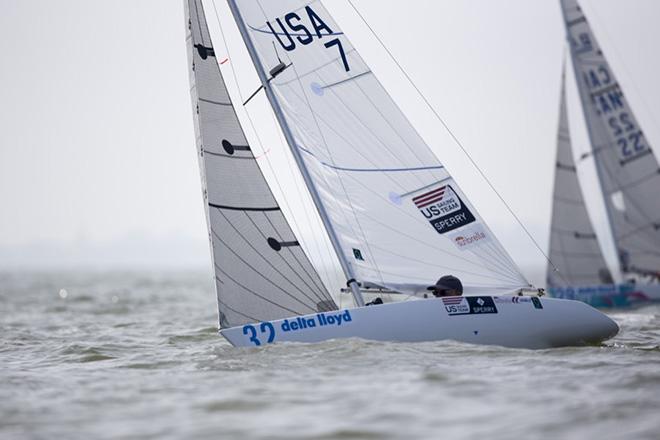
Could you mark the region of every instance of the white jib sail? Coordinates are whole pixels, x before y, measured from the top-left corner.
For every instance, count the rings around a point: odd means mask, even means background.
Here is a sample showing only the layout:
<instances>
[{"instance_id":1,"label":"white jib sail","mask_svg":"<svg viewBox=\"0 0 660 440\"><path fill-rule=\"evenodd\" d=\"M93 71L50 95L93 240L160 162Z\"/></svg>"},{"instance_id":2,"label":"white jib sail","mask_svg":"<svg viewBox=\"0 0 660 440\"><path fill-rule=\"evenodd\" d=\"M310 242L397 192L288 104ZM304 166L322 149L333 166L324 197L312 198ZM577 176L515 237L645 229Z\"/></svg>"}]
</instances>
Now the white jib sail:
<instances>
[{"instance_id":1,"label":"white jib sail","mask_svg":"<svg viewBox=\"0 0 660 440\"><path fill-rule=\"evenodd\" d=\"M553 264L548 264L547 281L548 287L574 286L612 283L612 281L587 210L579 182L578 171L573 156L566 105L565 72L564 68L562 78L555 170L549 256Z\"/></svg>"},{"instance_id":2,"label":"white jib sail","mask_svg":"<svg viewBox=\"0 0 660 440\"><path fill-rule=\"evenodd\" d=\"M225 328L258 321L266 321L321 311L333 310L337 308L314 268L304 253L265 180L240 125L225 85L210 37L201 0L185 0L188 53L196 137L199 154L214 268L218 302L220 326Z\"/></svg>"},{"instance_id":3,"label":"white jib sail","mask_svg":"<svg viewBox=\"0 0 660 440\"><path fill-rule=\"evenodd\" d=\"M400 289L406 285L426 285L434 283L440 275L452 274L461 278L469 291L474 288L480 292L513 290L530 285L447 171L430 150L376 78L320 1L294 0L273 1L253 0L237 0L236 4L264 70L268 72L282 62L287 66L270 83L295 141L292 147L300 150L340 242L341 250L349 261L359 281Z\"/></svg>"},{"instance_id":4,"label":"white jib sail","mask_svg":"<svg viewBox=\"0 0 660 440\"><path fill-rule=\"evenodd\" d=\"M660 188L660 168L646 137L633 114L632 110L593 33L587 19L576 0L561 0L575 75L591 142L592 152L600 180L607 212L622 271L630 273L657 274L660 268L660 204L657 199Z\"/></svg>"}]
</instances>

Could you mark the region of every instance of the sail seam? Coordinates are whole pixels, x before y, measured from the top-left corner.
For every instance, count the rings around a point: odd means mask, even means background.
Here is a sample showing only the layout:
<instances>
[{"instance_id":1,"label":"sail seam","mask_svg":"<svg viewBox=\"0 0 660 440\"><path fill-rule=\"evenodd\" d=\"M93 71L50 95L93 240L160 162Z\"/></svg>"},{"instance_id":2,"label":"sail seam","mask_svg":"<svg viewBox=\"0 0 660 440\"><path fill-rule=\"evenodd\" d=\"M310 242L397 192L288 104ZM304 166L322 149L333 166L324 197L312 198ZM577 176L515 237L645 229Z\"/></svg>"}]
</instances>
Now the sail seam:
<instances>
[{"instance_id":1,"label":"sail seam","mask_svg":"<svg viewBox=\"0 0 660 440\"><path fill-rule=\"evenodd\" d=\"M218 303L224 306L233 312L238 314L254 322L262 321L259 319L251 316L239 311L234 308L230 306L225 302L217 298ZM224 284L224 283L220 278L216 276L216 280L221 283Z\"/></svg>"},{"instance_id":2,"label":"sail seam","mask_svg":"<svg viewBox=\"0 0 660 440\"><path fill-rule=\"evenodd\" d=\"M624 166L638 159L646 156L647 155L652 153L652 149L647 147L647 149L633 157L619 161L620 166Z\"/></svg>"},{"instance_id":3,"label":"sail seam","mask_svg":"<svg viewBox=\"0 0 660 440\"><path fill-rule=\"evenodd\" d=\"M232 106L232 103L230 102L226 103L224 102L216 101L199 97L198 98L199 101L211 104L223 106Z\"/></svg>"},{"instance_id":4,"label":"sail seam","mask_svg":"<svg viewBox=\"0 0 660 440\"><path fill-rule=\"evenodd\" d=\"M273 82L277 86L281 86L288 85L306 77L311 74L316 73L320 71L325 67L335 64L337 61L341 60L341 56L336 56L338 57L333 58L329 61L313 69L301 74L296 78L290 80L279 82ZM346 57L347 56L352 53L356 52L356 48L353 48L345 52Z\"/></svg>"},{"instance_id":5,"label":"sail seam","mask_svg":"<svg viewBox=\"0 0 660 440\"><path fill-rule=\"evenodd\" d=\"M591 97L594 97L618 88L619 88L619 84L620 83L616 82L612 84L603 88L590 92Z\"/></svg>"},{"instance_id":6,"label":"sail seam","mask_svg":"<svg viewBox=\"0 0 660 440\"><path fill-rule=\"evenodd\" d=\"M482 267L485 263L481 262L477 262L456 254L450 252L441 248L433 246L426 241L423 241L411 235L404 233L400 229L395 229L387 224L380 221L373 217L363 213L363 216L372 221L393 232L408 238L416 242L436 251L441 252L455 258L478 267ZM496 266L490 266L489 269L501 275ZM405 212L406 215L417 221L422 221ZM380 197L380 195L370 190L375 196Z\"/></svg>"},{"instance_id":7,"label":"sail seam","mask_svg":"<svg viewBox=\"0 0 660 440\"><path fill-rule=\"evenodd\" d=\"M372 73L371 70L367 70L367 71L360 73L344 79L337 81L333 83L323 85L322 87L323 89L327 89L356 79L365 75Z\"/></svg>"},{"instance_id":8,"label":"sail seam","mask_svg":"<svg viewBox=\"0 0 660 440\"><path fill-rule=\"evenodd\" d=\"M316 301L313 299L308 297L301 289L301 288L294 283L285 275L281 272L266 258L261 254L229 220L221 211L220 213L237 235L243 239L252 250L264 260L264 262L279 274L293 286L303 295L312 301ZM330 299L322 294L322 298L319 297L314 290L295 270L282 255L278 254L278 255L287 265L294 275L296 275L301 282L314 293L317 299ZM261 234L262 238L266 241L266 237L246 212L246 215L253 225L256 230Z\"/></svg>"},{"instance_id":9,"label":"sail seam","mask_svg":"<svg viewBox=\"0 0 660 440\"><path fill-rule=\"evenodd\" d=\"M349 196L343 181L339 178L339 182L346 197L350 211L351 211L362 236L362 240L368 249L370 244L367 241L366 235L360 223L352 202ZM316 115L307 96L302 87L302 83L299 79L298 84L303 92L303 96L312 116L320 136L331 159L334 162L324 135L321 129ZM379 273L381 281L383 280L376 262L374 260L374 266ZM295 65L292 65L296 77L299 77L297 70ZM369 248L369 253L373 256L373 255Z\"/></svg>"},{"instance_id":10,"label":"sail seam","mask_svg":"<svg viewBox=\"0 0 660 440\"><path fill-rule=\"evenodd\" d=\"M618 236L617 238L621 240L627 239L627 238L640 232L642 232L650 227L653 227L653 229L657 230L660 219L659 219L655 221L649 221L647 224L640 226L637 228L624 234Z\"/></svg>"},{"instance_id":11,"label":"sail seam","mask_svg":"<svg viewBox=\"0 0 660 440\"><path fill-rule=\"evenodd\" d=\"M303 315L304 313L294 310L282 305L277 303L247 287L233 278L228 273L223 270L216 264L216 269L223 273L226 277L245 290L251 292L255 296L275 306L292 313L298 315ZM308 306L305 306L313 311L316 311Z\"/></svg>"},{"instance_id":12,"label":"sail seam","mask_svg":"<svg viewBox=\"0 0 660 440\"><path fill-rule=\"evenodd\" d=\"M203 150L203 153L206 154L213 156L222 157L230 159L253 159L254 161L255 157L253 156L241 156L231 155L220 153L218 153L206 150Z\"/></svg>"},{"instance_id":13,"label":"sail seam","mask_svg":"<svg viewBox=\"0 0 660 440\"><path fill-rule=\"evenodd\" d=\"M260 276L266 281L272 285L277 289L281 291L291 298L305 307L315 310L309 306L309 305L301 301L271 280L267 276L260 272L255 268L238 253L223 240L220 237L216 232L212 230L213 235L224 245L226 249L236 256L243 264L251 269L255 273ZM288 278L283 275L281 276L292 285L295 286ZM314 302L314 300L301 291L306 298Z\"/></svg>"},{"instance_id":14,"label":"sail seam","mask_svg":"<svg viewBox=\"0 0 660 440\"><path fill-rule=\"evenodd\" d=\"M322 300L333 299L324 294L325 291L322 291L320 297L313 287L308 284L302 277L299 273L297 273L286 258L282 254L278 253L278 255L287 266L300 280L310 291L314 293L317 298ZM253 226L262 236L265 241L267 238L251 217L246 213L246 216ZM304 267L301 267L305 273L308 277L312 278L310 274L306 271ZM242 234L232 225L235 231L243 238ZM318 286L312 280L312 282L318 290ZM269 261L268 263L272 268L272 264Z\"/></svg>"},{"instance_id":15,"label":"sail seam","mask_svg":"<svg viewBox=\"0 0 660 440\"><path fill-rule=\"evenodd\" d=\"M587 21L585 16L582 16L578 18L570 21L567 21L566 24L568 28L569 26L569 28L580 23L582 23Z\"/></svg>"},{"instance_id":16,"label":"sail seam","mask_svg":"<svg viewBox=\"0 0 660 440\"><path fill-rule=\"evenodd\" d=\"M337 170L341 171L358 172L397 172L418 171L422 171L440 169L444 169L444 166L440 165L432 166L408 167L400 168L356 168L344 167L331 164L323 161L319 159L315 154L310 151L299 145L298 144L298 148L302 151L315 158L321 165Z\"/></svg>"},{"instance_id":17,"label":"sail seam","mask_svg":"<svg viewBox=\"0 0 660 440\"><path fill-rule=\"evenodd\" d=\"M376 245L372 245L374 248L386 253L399 257L405 260L412 261L416 263L422 264L426 265L430 267L448 270L467 274L477 276L483 278L487 278L498 281L502 281L502 279L497 277L492 276L481 273L473 272L468 270L455 268L443 265L433 264L429 263L425 261L402 255L385 248Z\"/></svg>"},{"instance_id":18,"label":"sail seam","mask_svg":"<svg viewBox=\"0 0 660 440\"><path fill-rule=\"evenodd\" d=\"M354 119L362 127L381 145L383 149L389 153L394 159L401 160L401 157L394 153L377 133L366 124L362 120L355 112L335 90L330 90L331 93ZM400 139L402 143L412 154L418 162L422 162L411 147L405 141L387 118L386 119L380 110L364 91L365 90L357 82L355 85L361 93L369 102L382 119L390 128L392 132ZM314 114L315 117L322 122L331 130L337 134L348 143L353 144L344 138L345 137L338 133L336 129L319 115ZM303 92L304 98L312 112L313 110L305 93L299 75L297 75L300 88ZM324 78L320 72L316 72L319 79L324 83ZM364 159L373 164L373 162L363 155L359 153ZM354 148L355 151L360 152L360 148ZM295 90L291 90L298 96ZM328 155L332 158L329 150ZM297 69L293 68L298 74ZM326 151L328 149L326 144ZM333 166L335 164L333 159Z\"/></svg>"},{"instance_id":19,"label":"sail seam","mask_svg":"<svg viewBox=\"0 0 660 440\"><path fill-rule=\"evenodd\" d=\"M625 185L621 185L618 187L622 190L632 188L652 178L657 176L660 172L660 170L651 173L646 176L639 179L635 181L629 183Z\"/></svg>"},{"instance_id":20,"label":"sail seam","mask_svg":"<svg viewBox=\"0 0 660 440\"><path fill-rule=\"evenodd\" d=\"M360 119L353 111L339 96L334 94L342 105L369 134L387 151L392 158L397 159L398 157L390 150L382 139L367 126ZM356 146L344 136L323 118L319 115L315 114L309 105L308 105L315 119L317 119L348 144L354 147L354 151L356 152L369 163L376 166L376 164L360 152L360 148ZM324 165L330 167L337 167L326 144L325 147L328 155L333 162L331 165L317 158L318 161ZM302 100L296 91L292 89L293 93L300 99ZM303 151L316 157L312 152L305 150ZM390 178L393 183L400 186L398 183ZM299 81L300 88L302 89L302 85ZM303 90L304 100L306 96ZM297 148L302 148L299 144Z\"/></svg>"},{"instance_id":21,"label":"sail seam","mask_svg":"<svg viewBox=\"0 0 660 440\"><path fill-rule=\"evenodd\" d=\"M288 250L296 261L300 266L302 270L306 273L312 283L315 287L315 289L320 290L320 288L316 283L315 281L307 271L303 264L298 260L298 258L293 250L294 249L288 248ZM273 229L277 232L277 230L268 216L264 214L264 216ZM317 296L318 299L329 299L327 298L322 298ZM310 290L312 290L316 295L316 293L310 286Z\"/></svg>"},{"instance_id":22,"label":"sail seam","mask_svg":"<svg viewBox=\"0 0 660 440\"><path fill-rule=\"evenodd\" d=\"M362 86L358 83L355 83L355 85L360 91L365 98L371 105L378 114L382 119L390 128L395 135L402 143L411 152L413 156L417 161L422 162L422 161L414 150L404 139L399 132L386 117L383 113L381 109L371 98L368 93L366 93ZM415 130L415 136L420 137L418 133ZM392 98L388 96L389 100L392 101ZM404 114L404 119L407 119ZM409 125L412 127L412 124ZM413 129L414 132L414 126Z\"/></svg>"},{"instance_id":23,"label":"sail seam","mask_svg":"<svg viewBox=\"0 0 660 440\"><path fill-rule=\"evenodd\" d=\"M627 195L627 190L623 189L618 181L615 176L615 174L606 161L602 161L602 166L610 179L622 193ZM626 199L629 204L636 209L639 214L649 223L653 223L653 221L644 211L638 204L636 200L632 197L627 197ZM599 120L602 125L603 121ZM643 156L640 155L636 157Z\"/></svg>"}]
</instances>

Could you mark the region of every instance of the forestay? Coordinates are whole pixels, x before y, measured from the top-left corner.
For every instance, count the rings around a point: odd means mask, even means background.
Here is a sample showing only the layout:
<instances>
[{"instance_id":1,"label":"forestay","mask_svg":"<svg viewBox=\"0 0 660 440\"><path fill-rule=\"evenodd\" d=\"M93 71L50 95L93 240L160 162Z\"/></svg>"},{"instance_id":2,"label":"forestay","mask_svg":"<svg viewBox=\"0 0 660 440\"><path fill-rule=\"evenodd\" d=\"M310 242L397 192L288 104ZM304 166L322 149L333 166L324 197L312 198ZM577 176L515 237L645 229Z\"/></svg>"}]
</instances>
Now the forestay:
<instances>
[{"instance_id":1,"label":"forestay","mask_svg":"<svg viewBox=\"0 0 660 440\"><path fill-rule=\"evenodd\" d=\"M550 241L550 258L554 265L548 264L548 287L603 284L612 283L611 278L586 208L578 177L578 171L574 160L569 130L566 104L565 83L565 72L562 72L562 81L557 146Z\"/></svg>"},{"instance_id":2,"label":"forestay","mask_svg":"<svg viewBox=\"0 0 660 440\"><path fill-rule=\"evenodd\" d=\"M196 135L212 250L221 327L230 327L257 321L264 321L321 311L336 310L336 306L302 249L283 215L264 178L240 125L225 86L207 26L201 0L186 0L187 43Z\"/></svg>"},{"instance_id":3,"label":"forestay","mask_svg":"<svg viewBox=\"0 0 660 440\"><path fill-rule=\"evenodd\" d=\"M431 151L387 93L320 1L298 0L266 1L262 0L236 0L236 5L261 64L267 73L283 62L287 67L269 82L294 138L292 148L298 148L340 242L340 250L349 262L359 281L398 288L410 284L424 285L434 282L441 275L450 273L461 278L469 291L475 288L481 292L514 290L529 284L447 171Z\"/></svg>"},{"instance_id":4,"label":"forestay","mask_svg":"<svg viewBox=\"0 0 660 440\"><path fill-rule=\"evenodd\" d=\"M561 0L576 79L592 146L592 151L604 195L606 207L623 272L642 273L656 273L660 267L660 204L657 199L660 188L660 168L647 140L632 112L628 102L599 45L585 16L575 0Z\"/></svg>"}]
</instances>

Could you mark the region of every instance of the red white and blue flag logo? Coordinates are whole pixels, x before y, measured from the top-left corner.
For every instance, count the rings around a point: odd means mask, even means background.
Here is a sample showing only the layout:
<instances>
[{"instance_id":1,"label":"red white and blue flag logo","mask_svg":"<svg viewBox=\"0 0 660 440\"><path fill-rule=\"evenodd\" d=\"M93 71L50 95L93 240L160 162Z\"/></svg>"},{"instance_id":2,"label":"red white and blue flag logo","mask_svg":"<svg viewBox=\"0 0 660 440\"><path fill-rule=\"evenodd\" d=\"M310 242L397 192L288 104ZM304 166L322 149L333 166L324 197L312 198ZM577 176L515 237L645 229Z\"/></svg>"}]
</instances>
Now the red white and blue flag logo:
<instances>
[{"instance_id":1,"label":"red white and blue flag logo","mask_svg":"<svg viewBox=\"0 0 660 440\"><path fill-rule=\"evenodd\" d=\"M417 208L431 224L438 233L443 234L471 223L475 221L475 217L464 204L456 192L452 189L451 185L444 185L432 189L424 193L414 197L412 200Z\"/></svg>"},{"instance_id":2,"label":"red white and blue flag logo","mask_svg":"<svg viewBox=\"0 0 660 440\"><path fill-rule=\"evenodd\" d=\"M498 312L492 297L481 296L479 297L470 296L466 297L460 296L454 297L443 297L441 298L446 311L450 316L455 315L480 314L493 314Z\"/></svg>"},{"instance_id":3,"label":"red white and blue flag logo","mask_svg":"<svg viewBox=\"0 0 660 440\"><path fill-rule=\"evenodd\" d=\"M452 297L441 297L445 309L449 315L461 315L470 313L470 308L467 302L465 297L459 296Z\"/></svg>"},{"instance_id":4,"label":"red white and blue flag logo","mask_svg":"<svg viewBox=\"0 0 660 440\"><path fill-rule=\"evenodd\" d=\"M413 201L418 208L420 209L439 201L441 201L445 192L446 186L442 186L426 193L413 198Z\"/></svg>"},{"instance_id":5,"label":"red white and blue flag logo","mask_svg":"<svg viewBox=\"0 0 660 440\"><path fill-rule=\"evenodd\" d=\"M444 305L453 305L461 303L463 301L463 297L459 296L454 296L452 297L442 297L442 301Z\"/></svg>"}]
</instances>

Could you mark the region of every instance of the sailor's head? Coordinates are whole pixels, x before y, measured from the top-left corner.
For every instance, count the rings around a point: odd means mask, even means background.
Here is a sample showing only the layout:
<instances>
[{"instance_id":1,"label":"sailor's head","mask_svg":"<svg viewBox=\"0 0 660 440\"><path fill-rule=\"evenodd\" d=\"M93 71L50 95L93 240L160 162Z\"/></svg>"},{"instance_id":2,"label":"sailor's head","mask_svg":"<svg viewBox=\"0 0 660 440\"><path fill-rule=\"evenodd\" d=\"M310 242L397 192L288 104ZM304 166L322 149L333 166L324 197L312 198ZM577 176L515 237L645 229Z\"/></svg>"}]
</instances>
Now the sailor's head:
<instances>
[{"instance_id":1,"label":"sailor's head","mask_svg":"<svg viewBox=\"0 0 660 440\"><path fill-rule=\"evenodd\" d=\"M452 275L445 275L438 280L435 285L429 287L426 289L431 291L435 297L454 296L458 296L462 295L463 291L463 287L461 281L456 277Z\"/></svg>"}]
</instances>

